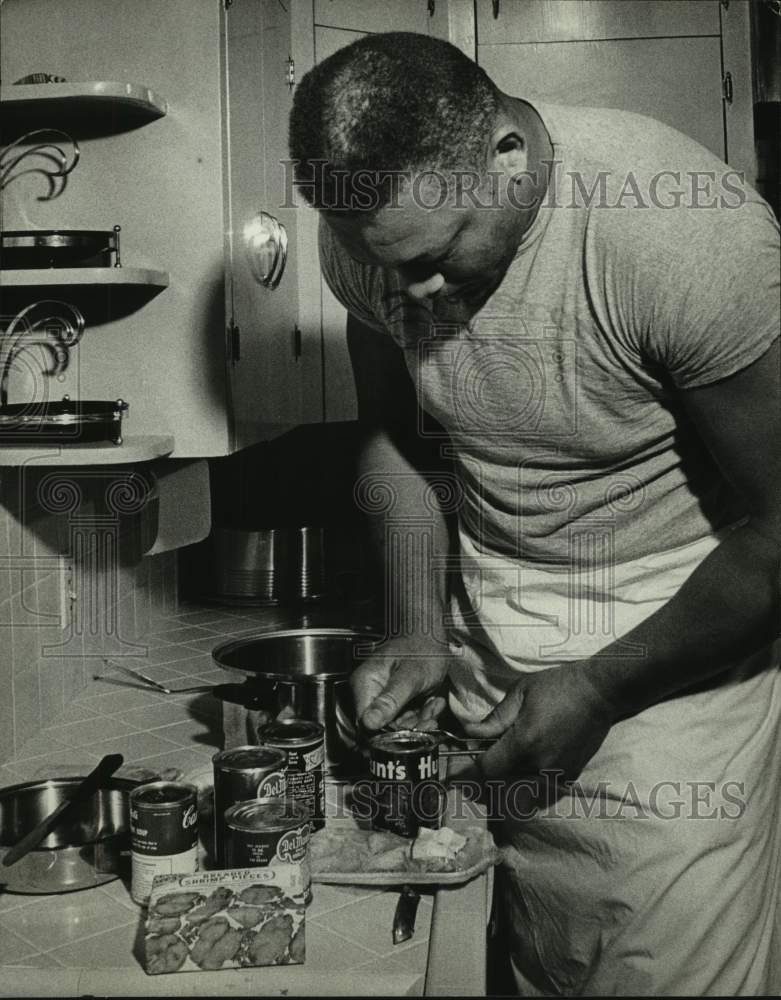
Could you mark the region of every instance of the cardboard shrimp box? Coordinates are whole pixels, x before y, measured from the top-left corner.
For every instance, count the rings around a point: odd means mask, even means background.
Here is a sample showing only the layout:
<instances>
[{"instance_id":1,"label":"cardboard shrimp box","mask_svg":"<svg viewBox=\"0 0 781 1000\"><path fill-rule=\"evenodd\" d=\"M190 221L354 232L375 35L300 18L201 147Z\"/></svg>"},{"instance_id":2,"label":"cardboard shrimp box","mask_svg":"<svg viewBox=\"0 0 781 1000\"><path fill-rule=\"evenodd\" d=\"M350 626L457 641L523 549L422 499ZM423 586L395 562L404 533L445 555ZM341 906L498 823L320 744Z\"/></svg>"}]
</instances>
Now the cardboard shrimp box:
<instances>
[{"instance_id":1,"label":"cardboard shrimp box","mask_svg":"<svg viewBox=\"0 0 781 1000\"><path fill-rule=\"evenodd\" d=\"M281 865L268 868L217 870L190 874L157 876L154 881L149 902L145 933L145 969L148 974L226 969L303 963L305 959L305 905L301 894L297 893L294 866Z\"/></svg>"}]
</instances>

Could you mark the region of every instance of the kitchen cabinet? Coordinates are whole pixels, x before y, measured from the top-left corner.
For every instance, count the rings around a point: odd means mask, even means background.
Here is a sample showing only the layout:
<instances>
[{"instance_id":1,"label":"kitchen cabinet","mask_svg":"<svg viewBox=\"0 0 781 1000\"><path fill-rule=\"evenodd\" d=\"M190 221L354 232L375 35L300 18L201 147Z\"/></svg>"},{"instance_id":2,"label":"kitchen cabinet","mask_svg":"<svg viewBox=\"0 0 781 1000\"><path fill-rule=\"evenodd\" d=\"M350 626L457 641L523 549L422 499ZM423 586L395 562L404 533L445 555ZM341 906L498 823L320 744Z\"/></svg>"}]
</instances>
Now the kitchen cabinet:
<instances>
[{"instance_id":1,"label":"kitchen cabinet","mask_svg":"<svg viewBox=\"0 0 781 1000\"><path fill-rule=\"evenodd\" d=\"M23 298L61 298L78 304L87 318L84 335L55 393L84 398L124 398L131 406L122 426L126 436L173 436L176 458L222 455L321 416L321 340L311 344L297 328L298 294L295 210L280 208L284 200L287 115L292 99L288 76L290 15L277 0L60 0L7 0L2 7L2 107L4 143L31 126L67 129L81 147L81 158L58 198L39 200L46 187L39 173L14 177L3 192L2 229L106 229L122 225L122 269L83 269L42 273L0 272L5 314ZM241 239L246 220L263 208L286 223L290 240L289 267L275 292L254 282ZM31 73L55 74L65 83L12 84ZM9 401L25 401L24 385L17 385Z\"/></svg>"},{"instance_id":2,"label":"kitchen cabinet","mask_svg":"<svg viewBox=\"0 0 781 1000\"><path fill-rule=\"evenodd\" d=\"M693 137L752 181L755 176L753 147L748 3L721 3L717 0L636 0L630 3L620 0L476 0L475 57L503 90L532 101L617 108L649 115Z\"/></svg>"}]
</instances>

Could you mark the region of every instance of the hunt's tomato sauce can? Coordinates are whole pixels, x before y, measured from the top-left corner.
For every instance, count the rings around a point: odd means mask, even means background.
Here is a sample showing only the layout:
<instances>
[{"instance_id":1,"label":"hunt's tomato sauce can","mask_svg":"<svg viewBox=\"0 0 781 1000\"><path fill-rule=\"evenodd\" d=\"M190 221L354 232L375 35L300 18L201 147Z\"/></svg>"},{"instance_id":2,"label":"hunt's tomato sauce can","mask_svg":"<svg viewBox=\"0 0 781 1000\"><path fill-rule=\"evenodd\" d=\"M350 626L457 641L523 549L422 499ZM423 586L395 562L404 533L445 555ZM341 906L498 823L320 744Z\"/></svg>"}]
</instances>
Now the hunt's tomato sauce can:
<instances>
[{"instance_id":1,"label":"hunt's tomato sauce can","mask_svg":"<svg viewBox=\"0 0 781 1000\"><path fill-rule=\"evenodd\" d=\"M227 830L225 823L225 811L238 802L252 800L265 803L284 800L287 789L286 766L287 760L285 752L276 748L247 745L221 751L213 756L214 780L215 852L217 868L225 868L225 846Z\"/></svg>"},{"instance_id":2,"label":"hunt's tomato sauce can","mask_svg":"<svg viewBox=\"0 0 781 1000\"><path fill-rule=\"evenodd\" d=\"M274 721L263 726L258 731L258 738L263 745L285 750L286 756L287 795L293 800L301 804L309 813L313 832L325 826L325 792L323 766L324 762L324 727L316 722L294 719Z\"/></svg>"},{"instance_id":3,"label":"hunt's tomato sauce can","mask_svg":"<svg viewBox=\"0 0 781 1000\"><path fill-rule=\"evenodd\" d=\"M283 864L290 866L293 872L291 891L302 896L305 902L311 901L311 878L308 849L311 832L309 811L298 802L289 799L284 801L265 803L256 801L240 802L226 810L225 819L227 832L225 846L226 866L231 869L273 866Z\"/></svg>"},{"instance_id":4,"label":"hunt's tomato sauce can","mask_svg":"<svg viewBox=\"0 0 781 1000\"><path fill-rule=\"evenodd\" d=\"M370 742L370 766L371 824L373 829L390 831L405 837L414 837L421 826L435 828L439 827L443 800L443 791L439 781L439 755L437 738L428 732L412 730L401 730L376 735Z\"/></svg>"},{"instance_id":5,"label":"hunt's tomato sauce can","mask_svg":"<svg viewBox=\"0 0 781 1000\"><path fill-rule=\"evenodd\" d=\"M197 789L193 784L158 781L136 787L130 793L131 863L132 870L131 895L137 903L144 905L148 902L154 876L166 874L190 874L198 871L198 830Z\"/></svg>"}]
</instances>

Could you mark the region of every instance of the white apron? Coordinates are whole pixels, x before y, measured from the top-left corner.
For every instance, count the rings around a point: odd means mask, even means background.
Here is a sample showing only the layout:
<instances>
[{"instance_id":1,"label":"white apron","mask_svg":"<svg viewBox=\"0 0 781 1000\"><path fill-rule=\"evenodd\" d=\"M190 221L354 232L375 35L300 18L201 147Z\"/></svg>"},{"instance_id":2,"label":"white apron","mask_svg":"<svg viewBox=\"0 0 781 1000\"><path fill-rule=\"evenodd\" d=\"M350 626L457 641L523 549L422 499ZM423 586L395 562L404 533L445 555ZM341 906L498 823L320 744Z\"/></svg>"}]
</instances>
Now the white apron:
<instances>
[{"instance_id":1,"label":"white apron","mask_svg":"<svg viewBox=\"0 0 781 1000\"><path fill-rule=\"evenodd\" d=\"M614 726L579 780L584 797L569 794L531 819L506 824L509 841L500 878L512 943L512 960L520 992L526 995L779 995L781 991L781 933L777 930L781 857L781 676L778 644L737 667L707 689L668 700ZM463 720L480 719L507 691L517 671L535 671L589 655L621 636L668 601L718 541L713 538L599 571L543 570L480 554L462 533L462 570L466 592L480 622L465 625L464 606L453 605L453 712Z\"/></svg>"}]
</instances>

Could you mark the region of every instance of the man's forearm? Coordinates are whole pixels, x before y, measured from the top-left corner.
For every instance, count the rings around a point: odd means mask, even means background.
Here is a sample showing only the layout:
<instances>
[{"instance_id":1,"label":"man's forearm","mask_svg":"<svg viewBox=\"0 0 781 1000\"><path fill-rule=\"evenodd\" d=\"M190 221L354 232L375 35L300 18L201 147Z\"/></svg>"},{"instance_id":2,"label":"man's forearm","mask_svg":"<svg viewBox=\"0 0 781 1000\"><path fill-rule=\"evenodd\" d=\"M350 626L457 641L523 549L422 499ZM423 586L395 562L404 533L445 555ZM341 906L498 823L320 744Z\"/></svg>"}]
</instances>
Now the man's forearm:
<instances>
[{"instance_id":1,"label":"man's forearm","mask_svg":"<svg viewBox=\"0 0 781 1000\"><path fill-rule=\"evenodd\" d=\"M586 675L606 700L615 708L617 719L632 715L670 695L717 674L779 635L779 575L781 563L781 545L757 533L749 524L734 530L697 568L667 604L616 642L582 664ZM644 648L643 654L629 657L621 643L628 641Z\"/></svg>"}]
</instances>

